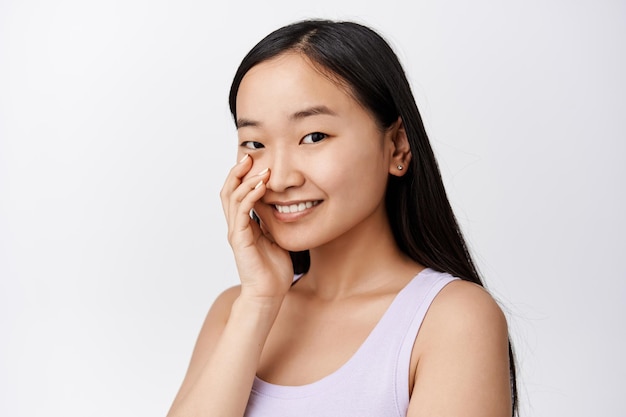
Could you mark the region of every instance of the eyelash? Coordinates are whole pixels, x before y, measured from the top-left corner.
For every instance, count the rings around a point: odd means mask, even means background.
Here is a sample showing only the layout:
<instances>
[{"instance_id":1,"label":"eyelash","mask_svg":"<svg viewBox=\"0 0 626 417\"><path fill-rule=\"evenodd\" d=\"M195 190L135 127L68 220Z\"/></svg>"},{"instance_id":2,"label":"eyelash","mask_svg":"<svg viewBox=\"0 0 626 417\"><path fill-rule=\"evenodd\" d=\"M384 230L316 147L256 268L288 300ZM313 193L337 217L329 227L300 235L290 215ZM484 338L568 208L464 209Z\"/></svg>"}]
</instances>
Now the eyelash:
<instances>
[{"instance_id":1,"label":"eyelash","mask_svg":"<svg viewBox=\"0 0 626 417\"><path fill-rule=\"evenodd\" d=\"M306 135L302 138L301 142L304 142L307 137L309 137L313 138L314 134L316 136L321 136L321 138L317 140L313 140L313 141L309 143L317 143L324 139L328 137L328 135L321 132L313 132L311 133Z\"/></svg>"},{"instance_id":2,"label":"eyelash","mask_svg":"<svg viewBox=\"0 0 626 417\"><path fill-rule=\"evenodd\" d=\"M253 150L260 149L264 148L264 145L262 143L254 141L243 141L240 146L243 147Z\"/></svg>"},{"instance_id":3,"label":"eyelash","mask_svg":"<svg viewBox=\"0 0 626 417\"><path fill-rule=\"evenodd\" d=\"M319 142L327 138L328 136L327 134L320 132L313 132L306 135L301 139L301 143L310 144L314 144ZM255 141L245 141L241 143L242 147L253 150L262 149L265 147L262 143ZM305 142L305 138L311 137L311 142ZM317 137L317 140L313 139Z\"/></svg>"}]
</instances>

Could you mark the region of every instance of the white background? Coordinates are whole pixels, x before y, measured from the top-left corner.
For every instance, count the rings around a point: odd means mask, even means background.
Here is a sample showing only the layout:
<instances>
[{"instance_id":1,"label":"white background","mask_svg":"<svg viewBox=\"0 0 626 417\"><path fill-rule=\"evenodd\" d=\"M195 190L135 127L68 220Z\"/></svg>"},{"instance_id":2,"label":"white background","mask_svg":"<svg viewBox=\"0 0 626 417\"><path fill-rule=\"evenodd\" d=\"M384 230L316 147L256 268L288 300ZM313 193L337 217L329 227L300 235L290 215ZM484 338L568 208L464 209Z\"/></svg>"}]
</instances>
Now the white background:
<instances>
[{"instance_id":1,"label":"white background","mask_svg":"<svg viewBox=\"0 0 626 417\"><path fill-rule=\"evenodd\" d=\"M506 308L519 361L521 406L523 416L624 416L626 285L625 246L626 4L622 1L362 1L320 0L301 7L288 0L233 2L217 6L208 1L172 0L54 1L0 0L0 416L164 416L178 388L204 315L217 294L237 281L218 196L226 172L235 161L236 139L226 102L230 81L241 58L261 37L279 26L304 17L351 19L369 24L390 40L405 66L441 165L451 200L490 289Z\"/></svg>"}]
</instances>

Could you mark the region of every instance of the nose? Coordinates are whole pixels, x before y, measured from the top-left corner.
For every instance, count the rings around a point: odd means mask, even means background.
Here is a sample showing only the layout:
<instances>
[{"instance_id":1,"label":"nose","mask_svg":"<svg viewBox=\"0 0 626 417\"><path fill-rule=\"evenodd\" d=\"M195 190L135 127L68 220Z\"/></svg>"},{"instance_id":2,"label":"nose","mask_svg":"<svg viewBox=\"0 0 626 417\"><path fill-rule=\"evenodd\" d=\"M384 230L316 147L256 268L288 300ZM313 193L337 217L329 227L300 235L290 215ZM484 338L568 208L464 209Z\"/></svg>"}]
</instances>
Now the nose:
<instances>
[{"instance_id":1,"label":"nose","mask_svg":"<svg viewBox=\"0 0 626 417\"><path fill-rule=\"evenodd\" d=\"M281 150L280 151L276 150L272 155L270 165L271 172L269 180L266 185L267 188L275 192L282 192L288 189L301 186L304 182L305 178L301 169L302 168L292 153Z\"/></svg>"}]
</instances>

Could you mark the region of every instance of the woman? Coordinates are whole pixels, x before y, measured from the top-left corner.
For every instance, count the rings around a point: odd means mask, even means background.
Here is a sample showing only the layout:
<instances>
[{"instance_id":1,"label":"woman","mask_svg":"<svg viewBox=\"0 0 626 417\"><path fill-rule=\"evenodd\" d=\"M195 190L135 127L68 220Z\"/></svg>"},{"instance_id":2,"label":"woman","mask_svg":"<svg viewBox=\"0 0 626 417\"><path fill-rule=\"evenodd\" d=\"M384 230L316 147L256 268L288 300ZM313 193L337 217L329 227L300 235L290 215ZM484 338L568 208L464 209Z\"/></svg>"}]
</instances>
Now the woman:
<instances>
[{"instance_id":1,"label":"woman","mask_svg":"<svg viewBox=\"0 0 626 417\"><path fill-rule=\"evenodd\" d=\"M222 293L211 307L200 333L186 376L168 416L458 416L507 416L516 410L515 375L505 318L494 300L483 288L449 204L417 107L399 61L387 43L371 29L352 22L302 21L274 31L255 46L241 62L230 91L230 106L239 134L238 162L228 175L221 196L241 284Z\"/></svg>"}]
</instances>

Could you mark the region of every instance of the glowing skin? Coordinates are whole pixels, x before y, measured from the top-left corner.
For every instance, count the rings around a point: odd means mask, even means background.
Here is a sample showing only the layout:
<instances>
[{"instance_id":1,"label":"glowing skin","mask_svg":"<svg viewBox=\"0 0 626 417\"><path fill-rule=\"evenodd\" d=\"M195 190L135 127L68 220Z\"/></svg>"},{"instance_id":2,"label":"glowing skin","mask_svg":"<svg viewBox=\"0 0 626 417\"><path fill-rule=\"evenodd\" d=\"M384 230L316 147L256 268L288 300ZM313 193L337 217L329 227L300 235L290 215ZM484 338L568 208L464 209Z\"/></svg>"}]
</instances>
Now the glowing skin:
<instances>
[{"instance_id":1,"label":"glowing skin","mask_svg":"<svg viewBox=\"0 0 626 417\"><path fill-rule=\"evenodd\" d=\"M237 97L237 107L239 146L239 159L249 153L254 164L244 179L269 167L270 171L265 194L254 206L266 229L281 247L292 251L316 248L340 239L363 238L362 233L372 233L388 226L384 206L384 197L390 166L397 166L392 162L393 148L390 131L381 131L373 118L345 89L319 71L305 58L297 54L286 54L252 67L242 80Z\"/></svg>"},{"instance_id":2,"label":"glowing skin","mask_svg":"<svg viewBox=\"0 0 626 417\"><path fill-rule=\"evenodd\" d=\"M408 141L400 120L385 132L379 129L371 115L339 84L325 76L300 55L292 54L259 63L244 76L237 95L239 162L230 170L220 194L241 285L231 288L220 295L209 312L200 335L187 374L169 416L182 417L193 415L243 416L255 376L278 385L305 385L329 376L349 360L372 331L396 295L422 267L398 249L385 214L384 195L389 175L406 175L411 157ZM510 406L506 319L494 301L482 288L462 280L447 284L430 307L412 351L408 383L411 400L407 416L443 416L494 417L507 415ZM294 286L293 267L287 250L310 250L311 268ZM248 217L253 207L261 219L261 228Z\"/></svg>"}]
</instances>

